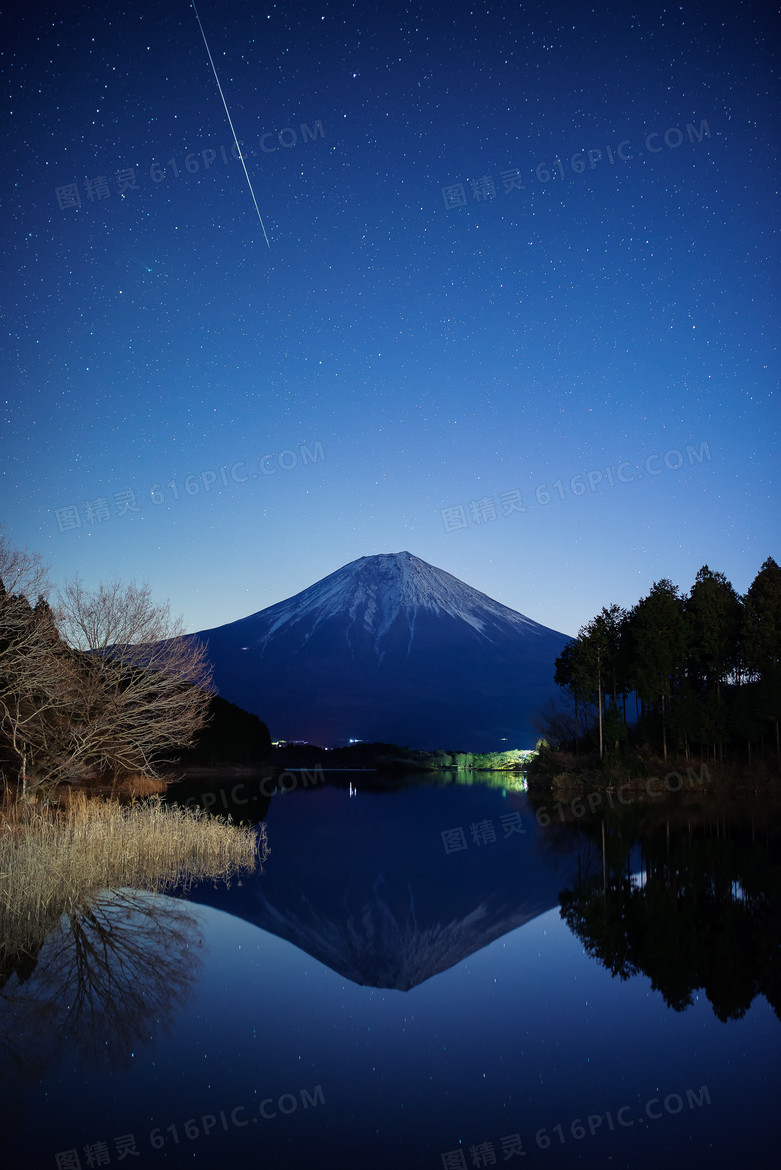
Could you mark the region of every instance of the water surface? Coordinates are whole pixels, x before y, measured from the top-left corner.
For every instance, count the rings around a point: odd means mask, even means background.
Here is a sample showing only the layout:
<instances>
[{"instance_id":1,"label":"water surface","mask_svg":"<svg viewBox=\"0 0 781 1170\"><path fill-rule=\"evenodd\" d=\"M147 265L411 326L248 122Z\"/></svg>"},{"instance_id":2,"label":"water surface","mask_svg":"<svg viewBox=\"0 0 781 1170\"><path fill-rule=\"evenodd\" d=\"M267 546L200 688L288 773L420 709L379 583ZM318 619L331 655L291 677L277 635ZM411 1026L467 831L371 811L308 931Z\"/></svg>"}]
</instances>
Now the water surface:
<instances>
[{"instance_id":1,"label":"water surface","mask_svg":"<svg viewBox=\"0 0 781 1170\"><path fill-rule=\"evenodd\" d=\"M262 800L271 852L261 872L225 887L204 883L179 898L126 893L105 898L92 916L67 921L28 969L7 973L0 994L3 1083L0 1118L11 1165L54 1168L99 1165L226 1167L467 1167L487 1165L678 1167L770 1164L779 1080L779 816L759 801L704 811L696 798L630 808L616 820L548 818L505 778L469 785L428 780L393 791L374 791L378 779L353 775Z\"/></svg>"}]
</instances>

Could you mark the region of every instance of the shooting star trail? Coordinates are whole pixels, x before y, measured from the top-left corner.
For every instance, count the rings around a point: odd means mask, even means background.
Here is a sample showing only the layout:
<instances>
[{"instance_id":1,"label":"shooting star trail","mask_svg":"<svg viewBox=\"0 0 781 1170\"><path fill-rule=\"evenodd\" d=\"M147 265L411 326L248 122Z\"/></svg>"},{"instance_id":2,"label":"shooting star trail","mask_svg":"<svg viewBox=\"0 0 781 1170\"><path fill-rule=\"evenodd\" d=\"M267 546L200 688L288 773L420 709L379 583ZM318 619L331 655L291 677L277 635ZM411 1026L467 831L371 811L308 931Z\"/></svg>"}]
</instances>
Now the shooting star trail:
<instances>
[{"instance_id":1,"label":"shooting star trail","mask_svg":"<svg viewBox=\"0 0 781 1170\"><path fill-rule=\"evenodd\" d=\"M203 27L194 0L190 0L192 5L203 39L228 120L252 197L253 202L256 210L265 241L270 250L270 245L249 175L244 161L244 157L239 144L216 69Z\"/></svg>"}]
</instances>

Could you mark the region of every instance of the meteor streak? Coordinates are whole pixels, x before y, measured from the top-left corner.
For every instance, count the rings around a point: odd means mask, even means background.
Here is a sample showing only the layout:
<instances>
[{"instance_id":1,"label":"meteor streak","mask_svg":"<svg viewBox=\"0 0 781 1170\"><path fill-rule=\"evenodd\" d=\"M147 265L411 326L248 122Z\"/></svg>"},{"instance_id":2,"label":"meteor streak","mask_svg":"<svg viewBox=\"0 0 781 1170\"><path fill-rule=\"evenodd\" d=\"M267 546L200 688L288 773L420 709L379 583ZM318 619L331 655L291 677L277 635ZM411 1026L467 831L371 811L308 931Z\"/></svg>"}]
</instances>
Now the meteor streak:
<instances>
[{"instance_id":1,"label":"meteor streak","mask_svg":"<svg viewBox=\"0 0 781 1170\"><path fill-rule=\"evenodd\" d=\"M265 241L270 250L270 245L255 195L236 134L212 56L202 24L194 0L190 0L192 5L203 39L228 120L252 197L253 202L256 210Z\"/></svg>"}]
</instances>

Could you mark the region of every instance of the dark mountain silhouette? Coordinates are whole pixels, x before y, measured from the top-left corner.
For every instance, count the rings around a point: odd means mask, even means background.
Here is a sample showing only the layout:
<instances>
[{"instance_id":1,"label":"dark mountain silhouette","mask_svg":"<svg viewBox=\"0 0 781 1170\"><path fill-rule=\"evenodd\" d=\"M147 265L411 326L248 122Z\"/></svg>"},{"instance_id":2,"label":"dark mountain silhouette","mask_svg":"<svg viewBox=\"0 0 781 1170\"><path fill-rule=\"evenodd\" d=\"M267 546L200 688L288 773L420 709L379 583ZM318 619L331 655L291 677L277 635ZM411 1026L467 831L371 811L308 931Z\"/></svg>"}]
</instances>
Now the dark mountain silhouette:
<instances>
[{"instance_id":1,"label":"dark mountain silhouette","mask_svg":"<svg viewBox=\"0 0 781 1170\"><path fill-rule=\"evenodd\" d=\"M219 694L265 720L273 739L309 740L328 747L354 739L387 741L420 748L483 751L533 746L537 735L532 721L534 713L554 691L554 662L568 638L495 601L447 573L406 552L359 558L289 599L240 620L198 634L207 640Z\"/></svg>"},{"instance_id":2,"label":"dark mountain silhouette","mask_svg":"<svg viewBox=\"0 0 781 1170\"><path fill-rule=\"evenodd\" d=\"M217 766L227 764L257 764L267 759L273 750L267 727L256 715L245 711L217 695L211 695L207 725L197 733L194 745L180 753L178 763L187 766Z\"/></svg>"}]
</instances>

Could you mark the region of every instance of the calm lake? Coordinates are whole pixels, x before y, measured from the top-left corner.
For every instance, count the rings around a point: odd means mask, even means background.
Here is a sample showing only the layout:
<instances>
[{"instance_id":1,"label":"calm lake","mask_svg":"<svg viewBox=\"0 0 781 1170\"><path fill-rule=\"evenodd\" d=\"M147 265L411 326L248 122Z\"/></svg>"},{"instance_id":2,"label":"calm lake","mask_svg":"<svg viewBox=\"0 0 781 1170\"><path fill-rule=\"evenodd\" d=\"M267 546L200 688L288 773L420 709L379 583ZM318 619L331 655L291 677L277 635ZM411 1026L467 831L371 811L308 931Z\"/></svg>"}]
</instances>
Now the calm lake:
<instances>
[{"instance_id":1,"label":"calm lake","mask_svg":"<svg viewBox=\"0 0 781 1170\"><path fill-rule=\"evenodd\" d=\"M325 781L264 798L247 781L233 815L264 817L271 851L260 872L224 887L205 882L177 896L106 895L92 915L64 922L29 969L7 973L0 989L0 1120L6 1167L185 1166L211 1170L314 1167L447 1170L497 1165L654 1168L775 1165L781 1062L781 817L778 806L754 797L716 806L691 792L583 815L529 797L516 778L412 777L394 791L383 790L372 774L327 775Z\"/></svg>"}]
</instances>

